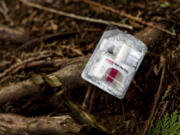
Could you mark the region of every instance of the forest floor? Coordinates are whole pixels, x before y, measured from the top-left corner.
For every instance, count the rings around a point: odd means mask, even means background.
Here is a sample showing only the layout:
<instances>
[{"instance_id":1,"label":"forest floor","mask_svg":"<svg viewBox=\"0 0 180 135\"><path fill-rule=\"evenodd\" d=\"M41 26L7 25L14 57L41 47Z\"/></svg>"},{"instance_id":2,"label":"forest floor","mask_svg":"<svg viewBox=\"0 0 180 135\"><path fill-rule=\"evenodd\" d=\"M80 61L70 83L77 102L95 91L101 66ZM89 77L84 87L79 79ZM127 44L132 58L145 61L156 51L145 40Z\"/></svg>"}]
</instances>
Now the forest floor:
<instances>
[{"instance_id":1,"label":"forest floor","mask_svg":"<svg viewBox=\"0 0 180 135\"><path fill-rule=\"evenodd\" d=\"M147 124L151 114L153 115L153 122L162 116L166 111L173 112L176 110L180 111L180 45L179 41L180 25L179 21L180 17L180 3L176 0L156 0L146 1L142 0L138 1L132 0L131 1L125 0L120 1L110 0L97 0L97 2L130 15L148 22L148 24L144 24L140 21L119 14L94 5L94 4L79 0L28 0L28 2L33 2L44 7L53 9L86 17L100 19L108 21L113 21L124 25L118 29L134 35L148 26L149 23L156 27L156 24L167 24L165 28L168 32L160 30L161 34L152 44L148 44L148 51L128 90L124 99L120 100L89 84L79 86L72 90L65 90L67 94L62 94L68 100L74 103L85 111L95 116L96 120L115 135L127 135L142 134L144 129L151 126ZM21 2L21 0L0 0L0 91L10 85L14 85L27 79L37 77L38 75L45 76L59 70L62 66L56 67L47 62L64 59L72 59L86 56L91 54L107 26L108 25L99 23L86 21L60 15L47 10L36 8ZM55 94L59 94L59 91L63 91L64 87L51 87L46 85L40 85L43 92L39 94L28 95L17 99L4 102L0 107L0 113L16 114L28 117L51 116L56 116L68 114L74 118L77 123L81 122L73 116L70 110L64 103L58 102L50 102L49 99ZM28 62L22 63L27 60L34 62L41 60L46 60L46 63L27 66ZM134 28L125 28L126 25ZM20 66L12 66L21 63Z\"/></svg>"}]
</instances>

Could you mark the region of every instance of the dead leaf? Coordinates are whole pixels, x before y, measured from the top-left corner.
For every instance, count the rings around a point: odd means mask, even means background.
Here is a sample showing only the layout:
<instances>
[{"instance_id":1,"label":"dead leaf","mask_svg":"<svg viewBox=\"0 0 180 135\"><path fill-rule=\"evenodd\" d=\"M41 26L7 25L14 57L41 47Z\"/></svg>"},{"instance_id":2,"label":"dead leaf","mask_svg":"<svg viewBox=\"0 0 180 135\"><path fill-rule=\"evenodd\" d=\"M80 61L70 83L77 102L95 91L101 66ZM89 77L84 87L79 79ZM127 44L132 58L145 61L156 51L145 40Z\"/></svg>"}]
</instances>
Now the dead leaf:
<instances>
[{"instance_id":1,"label":"dead leaf","mask_svg":"<svg viewBox=\"0 0 180 135\"><path fill-rule=\"evenodd\" d=\"M51 27L53 31L57 31L58 30L58 26L57 23L56 25L52 19L50 22L50 27Z\"/></svg>"},{"instance_id":2,"label":"dead leaf","mask_svg":"<svg viewBox=\"0 0 180 135\"><path fill-rule=\"evenodd\" d=\"M155 75L158 76L159 74L159 69L157 65L155 65L153 69Z\"/></svg>"}]
</instances>

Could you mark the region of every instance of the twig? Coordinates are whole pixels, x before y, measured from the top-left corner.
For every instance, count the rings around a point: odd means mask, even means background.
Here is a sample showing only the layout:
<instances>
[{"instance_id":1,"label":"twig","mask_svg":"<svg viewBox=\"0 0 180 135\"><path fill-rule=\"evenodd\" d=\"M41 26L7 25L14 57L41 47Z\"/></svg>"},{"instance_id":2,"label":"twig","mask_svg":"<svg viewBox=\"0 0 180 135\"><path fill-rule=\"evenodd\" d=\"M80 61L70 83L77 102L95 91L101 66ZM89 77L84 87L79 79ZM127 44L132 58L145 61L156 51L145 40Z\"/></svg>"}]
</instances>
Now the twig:
<instances>
[{"instance_id":1,"label":"twig","mask_svg":"<svg viewBox=\"0 0 180 135\"><path fill-rule=\"evenodd\" d=\"M124 108L123 101L121 101L121 105L123 116L123 120L125 121L126 119L125 114L125 110L124 112L125 109Z\"/></svg>"},{"instance_id":2,"label":"twig","mask_svg":"<svg viewBox=\"0 0 180 135\"><path fill-rule=\"evenodd\" d=\"M134 85L143 96L144 94L143 93L143 89L139 86L135 80L132 81Z\"/></svg>"},{"instance_id":3,"label":"twig","mask_svg":"<svg viewBox=\"0 0 180 135\"><path fill-rule=\"evenodd\" d=\"M13 26L13 24L14 24L12 20L8 15L9 10L8 9L6 3L3 1L1 1L0 5L1 3L0 12L3 16L4 16L6 21L9 22L11 22Z\"/></svg>"},{"instance_id":4,"label":"twig","mask_svg":"<svg viewBox=\"0 0 180 135\"><path fill-rule=\"evenodd\" d=\"M0 74L0 79L1 79L7 75L14 70L18 71L21 67L22 68L27 64L33 61L35 61L39 60L43 58L45 58L52 55L53 54L42 54L44 55L40 55L39 57L33 57L29 59L25 60L22 62L15 64L9 68L4 71L4 72Z\"/></svg>"},{"instance_id":5,"label":"twig","mask_svg":"<svg viewBox=\"0 0 180 135\"><path fill-rule=\"evenodd\" d=\"M27 41L28 39L29 41L30 36L29 38L29 34L24 31L22 31L12 28L2 25L0 25L0 40L11 41L17 43L23 43Z\"/></svg>"},{"instance_id":6,"label":"twig","mask_svg":"<svg viewBox=\"0 0 180 135\"><path fill-rule=\"evenodd\" d=\"M110 24L120 27L125 28L132 30L133 29L132 26L124 24L121 24L113 21L109 21L105 20L92 18L88 17L85 17L77 15L70 13L68 13L58 10L46 7L45 7L41 5L30 2L26 0L20 0L22 3L30 7L32 7L43 10L49 12L57 14L62 16L69 17L74 19L86 21L96 23L109 25Z\"/></svg>"},{"instance_id":7,"label":"twig","mask_svg":"<svg viewBox=\"0 0 180 135\"><path fill-rule=\"evenodd\" d=\"M58 46L58 49L63 50L63 54L66 54L67 51L67 55L74 56L75 55L79 56L83 56L84 55L82 51L79 49L73 48L75 47L64 45L60 45L62 46Z\"/></svg>"},{"instance_id":8,"label":"twig","mask_svg":"<svg viewBox=\"0 0 180 135\"><path fill-rule=\"evenodd\" d=\"M72 32L68 32L70 33L59 33L46 35L38 38L33 39L29 41L28 41L22 45L18 48L17 48L15 52L18 52L23 50L24 52L24 50L29 48L29 47L33 48L31 47L35 47L33 46L37 44L34 43L40 43L38 42L49 40L55 38L62 38L68 36L68 37L73 35L76 33Z\"/></svg>"},{"instance_id":9,"label":"twig","mask_svg":"<svg viewBox=\"0 0 180 135\"><path fill-rule=\"evenodd\" d=\"M165 101L165 102L162 106L161 110L159 114L159 118L161 118L164 113L165 112L167 107L169 103L169 101Z\"/></svg>"},{"instance_id":10,"label":"twig","mask_svg":"<svg viewBox=\"0 0 180 135\"><path fill-rule=\"evenodd\" d=\"M72 115L78 120L82 123L84 124L88 124L90 127L98 129L98 130L103 132L104 133L110 134L111 132L111 131L102 125L102 124L98 122L94 116L95 115L92 115L85 111L80 107L72 102L65 99L65 101L64 102L67 107L72 111Z\"/></svg>"},{"instance_id":11,"label":"twig","mask_svg":"<svg viewBox=\"0 0 180 135\"><path fill-rule=\"evenodd\" d=\"M88 111L89 113L92 109L92 108L95 96L96 90L95 86L94 89L92 91L91 97L90 98Z\"/></svg>"},{"instance_id":12,"label":"twig","mask_svg":"<svg viewBox=\"0 0 180 135\"><path fill-rule=\"evenodd\" d=\"M154 116L151 123L153 124L155 119L156 119L158 116L159 120L164 113L167 107L168 103L168 101L165 101L166 98L169 94L172 89L171 85L169 85L167 89L165 91L159 104L154 114ZM159 117L158 115L159 112Z\"/></svg>"},{"instance_id":13,"label":"twig","mask_svg":"<svg viewBox=\"0 0 180 135\"><path fill-rule=\"evenodd\" d=\"M60 64L62 68L56 72L48 75L50 76L54 76L58 78L63 84L63 88L68 89L66 90L71 90L80 86L86 85L84 81L81 80L80 74L82 71L88 59L89 58L84 56L82 57L67 59L57 60L56 63L58 65ZM12 84L12 85L1 88L0 93L0 105L6 103L6 102L16 100L22 97L24 97L38 93L42 92L41 87L39 87L39 84L42 84L41 85L45 83L44 79L41 77L40 81L36 81L38 80L34 78L19 82L19 83ZM68 63L72 63L70 64L68 66ZM63 64L65 65L63 68ZM58 94L59 96L59 93Z\"/></svg>"},{"instance_id":14,"label":"twig","mask_svg":"<svg viewBox=\"0 0 180 135\"><path fill-rule=\"evenodd\" d=\"M87 106L87 102L89 99L91 91L92 85L90 85L87 90L84 100L82 104L82 108L86 108Z\"/></svg>"},{"instance_id":15,"label":"twig","mask_svg":"<svg viewBox=\"0 0 180 135\"><path fill-rule=\"evenodd\" d=\"M95 2L91 0L83 0L83 2L96 6L101 8L112 12L124 17L126 17L132 20L142 24L145 25L146 25L153 28L157 29L168 34L173 35L171 36L176 36L176 33L170 32L170 31L158 26L151 23L145 21L138 17L133 16L122 11L117 10L112 8L113 7L109 7L105 5L103 5L99 3Z\"/></svg>"},{"instance_id":16,"label":"twig","mask_svg":"<svg viewBox=\"0 0 180 135\"><path fill-rule=\"evenodd\" d=\"M9 61L1 60L0 65L0 72L2 72L7 66L8 65L12 62Z\"/></svg>"},{"instance_id":17,"label":"twig","mask_svg":"<svg viewBox=\"0 0 180 135\"><path fill-rule=\"evenodd\" d=\"M62 87L67 90L73 90L80 87L81 86L87 86L87 82L86 84L84 80L83 81L80 75L89 58L89 56L83 56L74 58L68 59L66 59L66 61L61 60L57 61L55 66L61 65L61 69L60 69L56 72L49 75L51 75L56 76L60 81L63 85ZM6 103L9 101L14 100L31 95L41 92L41 88L37 85L30 79L28 79L28 80L13 84L10 86L6 86L0 89L0 104ZM91 97L93 99L89 102L91 102L89 105L90 111L94 100L93 97L94 94L95 96L95 90L92 91L94 91ZM144 36L148 37L155 42L156 39L152 38L151 39L151 35L145 34L146 35L142 35L142 36L140 39L144 37ZM6 70L6 74L7 74L13 70L11 69L10 68L8 73ZM148 45L152 42L148 40L147 45ZM32 54L34 58L35 57L39 55L38 54L36 55ZM19 64L20 68L22 66L21 64L23 63L19 63L20 65ZM29 61L26 65L29 63L30 63ZM48 53L47 51L46 55Z\"/></svg>"},{"instance_id":18,"label":"twig","mask_svg":"<svg viewBox=\"0 0 180 135\"><path fill-rule=\"evenodd\" d=\"M89 58L89 56L80 56L82 57L78 57L64 60L57 60L55 64L55 67L61 65L61 69L56 72L51 74L51 75L55 76L54 75L62 82L63 86L66 90L72 90L78 87L88 85L82 79L80 75ZM32 80L30 79L26 81L22 81L18 83L13 84L10 86L8 86L1 88L0 95L0 105L1 103L5 103L8 101L17 99L21 97L24 97L28 95L33 95L33 94L41 91L40 87L36 86ZM18 67L19 65L21 68L23 63L19 63L8 69L2 74L0 74L1 77L5 76L13 70L13 69ZM149 39L146 43L147 45L151 44L152 40L154 41L155 43L156 38L151 38L151 35L145 34L140 37L140 39L145 37L143 36L149 37L151 40L151 42ZM38 58L38 53L37 55L31 54L33 57ZM157 33L157 37L160 34L162 33ZM89 106L90 109L92 103L89 104L90 108ZM29 62L27 61L26 65L31 62ZM4 93L5 96L4 97L2 93ZM94 93L96 92L93 89ZM93 97L93 94L90 96ZM48 53L47 51L46 55Z\"/></svg>"},{"instance_id":19,"label":"twig","mask_svg":"<svg viewBox=\"0 0 180 135\"><path fill-rule=\"evenodd\" d=\"M145 135L149 127L150 129L152 125L152 121L155 111L156 111L157 103L158 103L161 91L164 78L165 74L165 68L166 70L165 64L165 60L164 63L160 63L163 64L161 78L160 77L160 82L157 92L156 92L154 101L152 110L151 111L150 115L147 121L143 130L143 131L142 135Z\"/></svg>"},{"instance_id":20,"label":"twig","mask_svg":"<svg viewBox=\"0 0 180 135\"><path fill-rule=\"evenodd\" d=\"M66 62L67 62L67 58L54 59L48 60L45 58L52 56L59 56L58 52L54 51L44 51L40 53L31 53L28 55L27 53L24 57L26 58L19 63L17 63L13 65L7 69L2 73L0 73L0 83L2 83L8 79L9 79L10 76L7 75L9 75L17 73L18 71L24 69L22 70L34 68L39 68L44 71L44 70L48 70L48 67L50 68L49 70L52 71L57 70L60 66ZM42 69L43 67L45 69ZM1 63L0 66L1 68ZM41 66L42 68L40 68Z\"/></svg>"}]
</instances>

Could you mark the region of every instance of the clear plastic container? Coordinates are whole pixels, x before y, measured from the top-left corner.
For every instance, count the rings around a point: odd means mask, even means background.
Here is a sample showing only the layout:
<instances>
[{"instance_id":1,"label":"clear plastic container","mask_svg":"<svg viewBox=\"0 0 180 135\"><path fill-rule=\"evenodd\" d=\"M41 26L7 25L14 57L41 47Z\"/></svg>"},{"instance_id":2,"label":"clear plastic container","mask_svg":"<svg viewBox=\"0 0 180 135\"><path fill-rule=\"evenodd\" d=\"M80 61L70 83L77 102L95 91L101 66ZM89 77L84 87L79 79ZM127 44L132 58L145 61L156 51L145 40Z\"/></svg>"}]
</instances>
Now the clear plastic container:
<instances>
[{"instance_id":1,"label":"clear plastic container","mask_svg":"<svg viewBox=\"0 0 180 135\"><path fill-rule=\"evenodd\" d=\"M101 89L118 98L121 99L124 97L127 90L144 57L147 50L147 46L144 43L137 39L133 36L129 34L124 33L118 29L112 29L114 30L109 30L105 31L98 44L81 75L83 79L84 79L93 84Z\"/></svg>"}]
</instances>

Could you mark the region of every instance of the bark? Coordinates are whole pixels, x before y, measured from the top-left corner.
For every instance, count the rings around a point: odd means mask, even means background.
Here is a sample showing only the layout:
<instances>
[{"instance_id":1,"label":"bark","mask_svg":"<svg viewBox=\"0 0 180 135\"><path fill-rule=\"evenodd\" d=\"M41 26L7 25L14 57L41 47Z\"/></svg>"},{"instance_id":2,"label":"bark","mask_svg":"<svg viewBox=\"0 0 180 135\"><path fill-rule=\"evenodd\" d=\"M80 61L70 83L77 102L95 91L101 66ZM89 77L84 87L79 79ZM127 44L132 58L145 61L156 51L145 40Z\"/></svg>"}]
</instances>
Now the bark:
<instances>
[{"instance_id":1,"label":"bark","mask_svg":"<svg viewBox=\"0 0 180 135\"><path fill-rule=\"evenodd\" d=\"M70 101L65 101L65 103L70 110L71 110L74 117L75 118L82 123L87 124L91 127L94 128L96 128L97 129L103 133L103 132L107 134L111 134L112 132L108 129L106 128L101 124L97 121L96 122L96 118L92 115L86 112L78 106L72 102Z\"/></svg>"},{"instance_id":2,"label":"bark","mask_svg":"<svg viewBox=\"0 0 180 135\"><path fill-rule=\"evenodd\" d=\"M82 128L82 126L78 124L75 123L73 119L69 116L68 115L53 117L42 117L32 118L28 118L21 116L9 114L0 114L0 134L3 135L70 135L79 134Z\"/></svg>"},{"instance_id":3,"label":"bark","mask_svg":"<svg viewBox=\"0 0 180 135\"><path fill-rule=\"evenodd\" d=\"M64 66L62 63L62 68L56 72L53 73L47 76L47 78L52 76L56 76L63 85L64 88L70 90L71 90L77 87L84 85L85 83L86 82L81 79L80 75L88 59L88 55L87 57L82 56L84 57L80 57L71 59L64 60ZM3 104L7 102L31 95L42 92L41 89L42 88L38 85L44 85L41 83L49 83L45 81L47 80L43 78L40 79L44 79L40 82L36 80L38 79L30 79L14 84L10 84L12 85L1 88L0 93L0 104ZM38 80L40 80L39 78ZM60 61L61 63L61 60Z\"/></svg>"},{"instance_id":4,"label":"bark","mask_svg":"<svg viewBox=\"0 0 180 135\"><path fill-rule=\"evenodd\" d=\"M162 32L156 29L153 29L149 27L146 28L135 35L135 36L145 43L146 45L147 43L148 47L153 47L156 43L160 41L160 37L162 36Z\"/></svg>"},{"instance_id":5,"label":"bark","mask_svg":"<svg viewBox=\"0 0 180 135\"><path fill-rule=\"evenodd\" d=\"M1 89L0 92L0 104L2 104L12 100L16 100L16 99L30 95L32 95L38 92L39 94L40 90L39 90L40 88L34 83L32 82L34 81L29 80L25 80L27 81L24 81L17 83L14 85L9 86Z\"/></svg>"},{"instance_id":6,"label":"bark","mask_svg":"<svg viewBox=\"0 0 180 135\"><path fill-rule=\"evenodd\" d=\"M65 64L61 69L51 75L55 75L62 83L64 88L68 90L71 90L83 85L87 84L83 79L82 81L81 74L89 58L89 56L81 56L81 57L70 59Z\"/></svg>"},{"instance_id":7,"label":"bark","mask_svg":"<svg viewBox=\"0 0 180 135\"><path fill-rule=\"evenodd\" d=\"M17 43L23 43L29 40L30 38L28 34L23 31L18 30L13 28L10 28L6 26L0 26L0 38L1 40L10 41Z\"/></svg>"},{"instance_id":8,"label":"bark","mask_svg":"<svg viewBox=\"0 0 180 135\"><path fill-rule=\"evenodd\" d=\"M11 64L10 63L10 61L1 60L0 65L0 72L1 72L7 68L7 65Z\"/></svg>"}]
</instances>

